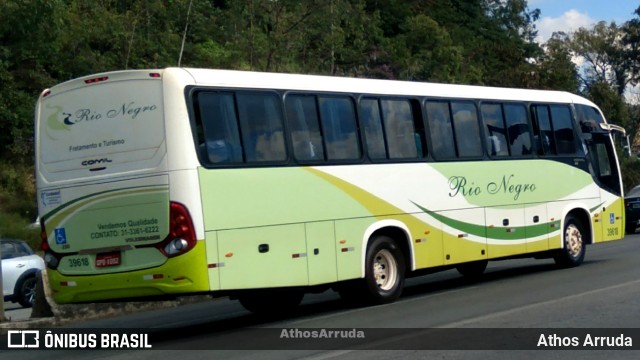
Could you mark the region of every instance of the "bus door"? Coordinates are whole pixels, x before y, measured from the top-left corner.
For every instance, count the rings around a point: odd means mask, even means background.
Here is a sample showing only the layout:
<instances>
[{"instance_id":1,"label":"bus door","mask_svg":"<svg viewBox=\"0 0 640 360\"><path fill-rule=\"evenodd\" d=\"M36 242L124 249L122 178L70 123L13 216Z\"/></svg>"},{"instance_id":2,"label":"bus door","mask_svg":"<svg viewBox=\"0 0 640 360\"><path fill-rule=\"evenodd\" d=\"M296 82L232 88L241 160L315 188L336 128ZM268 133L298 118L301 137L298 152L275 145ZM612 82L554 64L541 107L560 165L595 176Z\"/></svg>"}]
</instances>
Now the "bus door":
<instances>
[{"instance_id":1,"label":"bus door","mask_svg":"<svg viewBox=\"0 0 640 360\"><path fill-rule=\"evenodd\" d=\"M593 174L600 189L600 198L602 203L596 211L597 217L594 218L594 228L596 241L605 241L619 239L623 236L624 232L623 220L624 218L624 203L621 197L622 191L620 177L620 171L612 141L609 132L593 132L591 140L589 143L589 151ZM611 203L610 199L617 197L619 199ZM601 231L601 236L597 233Z\"/></svg>"}]
</instances>

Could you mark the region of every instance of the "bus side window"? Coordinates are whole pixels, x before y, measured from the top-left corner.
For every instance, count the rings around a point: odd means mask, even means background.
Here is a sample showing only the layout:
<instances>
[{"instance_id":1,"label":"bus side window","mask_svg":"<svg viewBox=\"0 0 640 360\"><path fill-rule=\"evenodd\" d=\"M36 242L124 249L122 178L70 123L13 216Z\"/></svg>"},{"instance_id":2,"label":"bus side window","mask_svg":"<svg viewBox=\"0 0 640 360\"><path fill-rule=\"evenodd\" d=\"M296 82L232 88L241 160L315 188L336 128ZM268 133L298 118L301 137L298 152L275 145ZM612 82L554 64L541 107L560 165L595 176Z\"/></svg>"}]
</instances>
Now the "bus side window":
<instances>
[{"instance_id":1,"label":"bus side window","mask_svg":"<svg viewBox=\"0 0 640 360\"><path fill-rule=\"evenodd\" d=\"M571 116L571 112L568 106L564 105L551 105L550 108L552 125L556 143L558 156L562 154L567 155L575 154L577 151L576 139L574 133L573 121Z\"/></svg>"},{"instance_id":2,"label":"bus side window","mask_svg":"<svg viewBox=\"0 0 640 360\"><path fill-rule=\"evenodd\" d=\"M323 130L327 158L333 160L360 159L360 146L357 131L355 111L353 102L350 98L332 97L327 97L321 96L319 100L321 119Z\"/></svg>"},{"instance_id":3,"label":"bus side window","mask_svg":"<svg viewBox=\"0 0 640 360\"><path fill-rule=\"evenodd\" d=\"M216 92L200 92L198 96L199 109L204 131L205 142L203 145L207 160L213 164L242 162L242 147L240 141L240 133L238 128L237 117L234 104L234 98L232 93Z\"/></svg>"},{"instance_id":4,"label":"bus side window","mask_svg":"<svg viewBox=\"0 0 640 360\"><path fill-rule=\"evenodd\" d=\"M283 117L280 109L278 96L270 93L244 93L240 92L237 94L238 102L238 109L243 138L243 140L247 162L265 162L282 161L286 160L286 154L283 133Z\"/></svg>"},{"instance_id":5,"label":"bus side window","mask_svg":"<svg viewBox=\"0 0 640 360\"><path fill-rule=\"evenodd\" d=\"M521 104L510 104L508 103L504 105L504 110L508 133L508 137L510 144L510 153L515 156L520 155L528 155L532 153L531 133L527 119L527 115L526 108Z\"/></svg>"},{"instance_id":6,"label":"bus side window","mask_svg":"<svg viewBox=\"0 0 640 360\"><path fill-rule=\"evenodd\" d=\"M536 143L538 148L538 155L554 155L556 152L555 139L552 128L550 115L548 106L544 105L536 105L532 107L534 116L533 115L534 123L534 135L536 139Z\"/></svg>"},{"instance_id":7,"label":"bus side window","mask_svg":"<svg viewBox=\"0 0 640 360\"><path fill-rule=\"evenodd\" d=\"M456 157L456 152L454 140L452 122L449 107L449 103L444 101L428 101L426 104L427 119L430 132L430 138L433 152L433 156L437 159L448 159Z\"/></svg>"},{"instance_id":8,"label":"bus side window","mask_svg":"<svg viewBox=\"0 0 640 360\"><path fill-rule=\"evenodd\" d=\"M416 144L416 132L411 104L408 100L388 99L381 100L384 127L387 137L388 155L390 159L417 158L418 154L418 148Z\"/></svg>"},{"instance_id":9,"label":"bus side window","mask_svg":"<svg viewBox=\"0 0 640 360\"><path fill-rule=\"evenodd\" d=\"M451 107L453 115L454 128L457 148L458 150L458 156L462 158L467 157L479 157L483 155L483 151L477 114L477 110L475 104L471 102L452 102Z\"/></svg>"},{"instance_id":10,"label":"bus side window","mask_svg":"<svg viewBox=\"0 0 640 360\"><path fill-rule=\"evenodd\" d=\"M309 161L325 159L322 135L320 131L317 108L315 98L315 96L295 95L289 95L286 99L287 120L291 134L291 140L293 145L294 157L298 160Z\"/></svg>"},{"instance_id":11,"label":"bus side window","mask_svg":"<svg viewBox=\"0 0 640 360\"><path fill-rule=\"evenodd\" d=\"M487 130L487 144L490 156L508 156L509 152L502 110L502 106L499 104L482 104L481 107L482 116Z\"/></svg>"},{"instance_id":12,"label":"bus side window","mask_svg":"<svg viewBox=\"0 0 640 360\"><path fill-rule=\"evenodd\" d=\"M368 154L371 159L387 159L387 153L385 145L385 136L383 128L379 105L379 101L375 99L362 99L360 102L360 113Z\"/></svg>"}]
</instances>

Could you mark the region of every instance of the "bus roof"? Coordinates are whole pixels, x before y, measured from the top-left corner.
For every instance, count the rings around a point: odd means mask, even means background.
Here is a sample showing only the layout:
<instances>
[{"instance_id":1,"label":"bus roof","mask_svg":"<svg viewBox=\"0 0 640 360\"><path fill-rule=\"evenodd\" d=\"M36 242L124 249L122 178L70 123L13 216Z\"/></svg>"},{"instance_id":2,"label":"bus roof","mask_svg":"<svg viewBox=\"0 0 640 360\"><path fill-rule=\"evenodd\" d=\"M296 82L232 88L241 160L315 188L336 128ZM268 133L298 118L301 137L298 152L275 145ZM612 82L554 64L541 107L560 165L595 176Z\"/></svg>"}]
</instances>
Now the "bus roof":
<instances>
[{"instance_id":1,"label":"bus roof","mask_svg":"<svg viewBox=\"0 0 640 360\"><path fill-rule=\"evenodd\" d=\"M127 70L99 73L74 79L57 85L46 91L58 93L83 86L106 76L110 81L117 80L126 80L147 79L154 76L162 77L164 72L177 73L177 72L188 73L193 80L194 85L253 88L260 89L274 89L308 91L318 91L409 96L423 96L470 99L547 102L552 103L572 103L581 104L597 107L594 103L580 96L564 91L522 89L483 86L447 84L424 82L341 77L337 76L310 75L246 71L191 68L169 68L161 69Z\"/></svg>"},{"instance_id":2,"label":"bus roof","mask_svg":"<svg viewBox=\"0 0 640 360\"><path fill-rule=\"evenodd\" d=\"M567 92L559 91L535 90L447 84L389 80L294 74L257 72L228 70L218 70L185 68L192 76L196 84L235 87L264 88L309 91L344 92L351 93L426 96L472 99L526 101L535 101L555 103L576 103L595 106L592 102L582 97Z\"/></svg>"}]
</instances>

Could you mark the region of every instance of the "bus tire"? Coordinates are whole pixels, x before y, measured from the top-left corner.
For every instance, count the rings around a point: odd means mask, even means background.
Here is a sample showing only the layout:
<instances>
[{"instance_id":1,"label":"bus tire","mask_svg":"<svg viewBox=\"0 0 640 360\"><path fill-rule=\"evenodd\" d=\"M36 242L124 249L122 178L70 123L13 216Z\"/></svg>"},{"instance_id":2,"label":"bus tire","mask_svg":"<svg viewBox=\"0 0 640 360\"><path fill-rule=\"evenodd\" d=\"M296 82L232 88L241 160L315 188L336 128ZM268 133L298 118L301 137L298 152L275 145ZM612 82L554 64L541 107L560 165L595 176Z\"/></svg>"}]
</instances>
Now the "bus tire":
<instances>
[{"instance_id":1,"label":"bus tire","mask_svg":"<svg viewBox=\"0 0 640 360\"><path fill-rule=\"evenodd\" d=\"M365 259L365 276L363 280L363 288L364 286L363 298L366 303L376 305L390 303L398 299L402 292L404 284L405 266L405 260L401 250L393 239L387 236L376 236L368 247Z\"/></svg>"},{"instance_id":2,"label":"bus tire","mask_svg":"<svg viewBox=\"0 0 640 360\"><path fill-rule=\"evenodd\" d=\"M481 260L459 264L456 267L457 271L463 276L468 279L472 280L476 280L480 278L484 272L488 264L488 260Z\"/></svg>"},{"instance_id":3,"label":"bus tire","mask_svg":"<svg viewBox=\"0 0 640 360\"><path fill-rule=\"evenodd\" d=\"M293 313L301 302L304 296L304 291L295 289L264 289L244 292L238 296L238 300L243 307L249 311L257 315L280 316Z\"/></svg>"},{"instance_id":4,"label":"bus tire","mask_svg":"<svg viewBox=\"0 0 640 360\"><path fill-rule=\"evenodd\" d=\"M635 223L632 225L626 225L625 230L626 234L635 234L636 232L636 228Z\"/></svg>"},{"instance_id":5,"label":"bus tire","mask_svg":"<svg viewBox=\"0 0 640 360\"><path fill-rule=\"evenodd\" d=\"M28 308L32 307L35 299L36 293L36 288L37 280L35 274L31 274L33 275L23 278L20 282L16 287L17 291L16 294L16 298L19 304L24 307Z\"/></svg>"},{"instance_id":6,"label":"bus tire","mask_svg":"<svg viewBox=\"0 0 640 360\"><path fill-rule=\"evenodd\" d=\"M585 233L584 228L579 220L572 216L568 216L565 223L563 234L563 248L558 251L554 256L554 260L557 265L561 267L575 267L580 265L584 259L586 251Z\"/></svg>"}]
</instances>

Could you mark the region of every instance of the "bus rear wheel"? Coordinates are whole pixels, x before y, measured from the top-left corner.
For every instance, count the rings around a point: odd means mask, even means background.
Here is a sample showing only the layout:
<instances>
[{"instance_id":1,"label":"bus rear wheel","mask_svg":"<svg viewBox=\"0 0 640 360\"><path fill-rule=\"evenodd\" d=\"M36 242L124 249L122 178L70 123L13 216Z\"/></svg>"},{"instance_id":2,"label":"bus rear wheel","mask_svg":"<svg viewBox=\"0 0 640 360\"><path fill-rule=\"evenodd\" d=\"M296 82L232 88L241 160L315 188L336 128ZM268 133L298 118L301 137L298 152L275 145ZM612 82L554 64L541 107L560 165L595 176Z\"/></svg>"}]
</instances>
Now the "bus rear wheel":
<instances>
[{"instance_id":1,"label":"bus rear wheel","mask_svg":"<svg viewBox=\"0 0 640 360\"><path fill-rule=\"evenodd\" d=\"M472 280L477 280L481 277L485 270L488 264L488 260L480 260L466 263L458 264L456 267L457 271L467 279Z\"/></svg>"},{"instance_id":2,"label":"bus rear wheel","mask_svg":"<svg viewBox=\"0 0 640 360\"><path fill-rule=\"evenodd\" d=\"M585 231L580 221L576 217L570 216L566 218L563 234L563 248L558 251L554 256L554 260L558 266L565 267L573 267L578 266L583 262L586 252Z\"/></svg>"},{"instance_id":3,"label":"bus rear wheel","mask_svg":"<svg viewBox=\"0 0 640 360\"><path fill-rule=\"evenodd\" d=\"M404 286L405 264L405 260L401 250L393 239L387 236L377 236L372 241L367 250L365 260L365 278L352 282L346 283L339 291L342 298L349 303L353 304L374 305L390 303L396 300L401 294Z\"/></svg>"},{"instance_id":4,"label":"bus rear wheel","mask_svg":"<svg viewBox=\"0 0 640 360\"><path fill-rule=\"evenodd\" d=\"M248 291L238 295L238 299L242 306L249 311L255 314L265 316L281 316L293 313L301 302L304 296L304 291L297 289L264 289L260 290Z\"/></svg>"}]
</instances>

